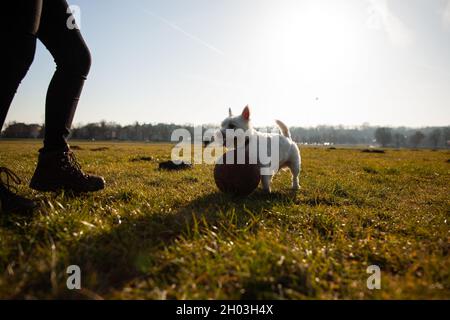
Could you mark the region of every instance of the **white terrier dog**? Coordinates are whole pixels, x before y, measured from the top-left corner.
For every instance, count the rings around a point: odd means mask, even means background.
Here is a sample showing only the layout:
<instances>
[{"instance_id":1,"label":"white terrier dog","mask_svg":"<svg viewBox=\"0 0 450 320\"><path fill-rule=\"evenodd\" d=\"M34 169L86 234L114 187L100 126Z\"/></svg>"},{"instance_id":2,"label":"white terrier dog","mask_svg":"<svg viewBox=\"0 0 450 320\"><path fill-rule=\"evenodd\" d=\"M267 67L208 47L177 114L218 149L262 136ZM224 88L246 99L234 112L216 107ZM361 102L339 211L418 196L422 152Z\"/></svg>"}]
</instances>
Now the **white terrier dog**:
<instances>
[{"instance_id":1,"label":"white terrier dog","mask_svg":"<svg viewBox=\"0 0 450 320\"><path fill-rule=\"evenodd\" d=\"M229 116L222 122L220 131L222 135L223 142L228 146L235 146L235 148L246 148L250 145L248 141L253 139L258 142L257 149L257 164L262 168L262 182L263 190L270 193L271 191L271 182L273 177L279 169L289 168L292 174L292 190L299 190L299 177L301 165L301 158L299 149L296 143L292 140L290 132L286 125L277 119L276 123L283 134L271 134L259 132L252 128L250 117L250 109L247 105L240 116L233 116L231 109L229 109ZM267 141L267 155L269 162L263 160L259 151L261 141ZM236 141L245 141L245 143L237 144ZM235 133L230 136L230 131ZM270 169L265 171L263 169Z\"/></svg>"}]
</instances>

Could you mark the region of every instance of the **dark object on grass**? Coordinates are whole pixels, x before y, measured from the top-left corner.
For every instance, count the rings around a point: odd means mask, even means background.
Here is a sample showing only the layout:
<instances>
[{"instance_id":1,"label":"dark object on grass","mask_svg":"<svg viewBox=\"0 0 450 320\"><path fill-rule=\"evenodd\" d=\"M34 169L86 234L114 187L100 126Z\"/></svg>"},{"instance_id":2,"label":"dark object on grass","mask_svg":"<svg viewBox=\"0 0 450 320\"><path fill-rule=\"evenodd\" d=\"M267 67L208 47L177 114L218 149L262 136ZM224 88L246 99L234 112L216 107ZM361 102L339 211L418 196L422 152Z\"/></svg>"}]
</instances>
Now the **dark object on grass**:
<instances>
[{"instance_id":1,"label":"dark object on grass","mask_svg":"<svg viewBox=\"0 0 450 320\"><path fill-rule=\"evenodd\" d=\"M384 154L385 152L385 150L377 149L364 149L360 152L367 153L373 153Z\"/></svg>"},{"instance_id":2,"label":"dark object on grass","mask_svg":"<svg viewBox=\"0 0 450 320\"><path fill-rule=\"evenodd\" d=\"M153 158L149 156L139 156L141 157L136 157L131 159L130 161L133 162L139 162L144 161L148 162L153 160Z\"/></svg>"},{"instance_id":3,"label":"dark object on grass","mask_svg":"<svg viewBox=\"0 0 450 320\"><path fill-rule=\"evenodd\" d=\"M336 147L329 147L328 150L336 150Z\"/></svg>"},{"instance_id":4,"label":"dark object on grass","mask_svg":"<svg viewBox=\"0 0 450 320\"><path fill-rule=\"evenodd\" d=\"M450 159L449 159L445 162L450 163Z\"/></svg>"},{"instance_id":5,"label":"dark object on grass","mask_svg":"<svg viewBox=\"0 0 450 320\"><path fill-rule=\"evenodd\" d=\"M95 152L99 151L106 151L110 149L107 147L99 147L97 148L93 148L90 150Z\"/></svg>"},{"instance_id":6,"label":"dark object on grass","mask_svg":"<svg viewBox=\"0 0 450 320\"><path fill-rule=\"evenodd\" d=\"M176 163L170 160L171 161L167 161L159 163L159 169L162 170L168 170L172 171L177 170L184 170L192 168L192 164L185 162Z\"/></svg>"},{"instance_id":7,"label":"dark object on grass","mask_svg":"<svg viewBox=\"0 0 450 320\"><path fill-rule=\"evenodd\" d=\"M256 164L250 164L248 160L248 154L246 154L246 160L244 164L237 164L237 156L238 154L234 149L224 154L217 162L214 169L214 177L216 185L222 192L236 196L240 196L244 197L250 195L258 186L261 180L260 167ZM227 164L227 153L229 157L234 160Z\"/></svg>"}]
</instances>

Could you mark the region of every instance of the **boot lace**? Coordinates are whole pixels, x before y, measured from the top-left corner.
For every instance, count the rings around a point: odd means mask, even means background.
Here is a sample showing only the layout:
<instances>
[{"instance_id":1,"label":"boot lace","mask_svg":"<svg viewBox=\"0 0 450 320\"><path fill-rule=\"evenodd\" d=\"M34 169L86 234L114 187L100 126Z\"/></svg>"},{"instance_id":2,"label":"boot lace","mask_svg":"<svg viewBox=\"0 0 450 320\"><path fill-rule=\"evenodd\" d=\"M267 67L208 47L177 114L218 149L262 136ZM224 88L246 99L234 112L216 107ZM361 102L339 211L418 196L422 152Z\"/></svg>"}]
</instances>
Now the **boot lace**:
<instances>
[{"instance_id":1,"label":"boot lace","mask_svg":"<svg viewBox=\"0 0 450 320\"><path fill-rule=\"evenodd\" d=\"M4 187L10 191L12 191L17 192L17 188L15 185L21 184L21 180L14 172L9 169L5 167L0 167L0 182Z\"/></svg>"},{"instance_id":2,"label":"boot lace","mask_svg":"<svg viewBox=\"0 0 450 320\"><path fill-rule=\"evenodd\" d=\"M70 151L65 153L65 157L63 159L64 165L65 163L65 168L69 170L70 172L82 177L87 177L87 176L82 170L81 166L73 152Z\"/></svg>"}]
</instances>

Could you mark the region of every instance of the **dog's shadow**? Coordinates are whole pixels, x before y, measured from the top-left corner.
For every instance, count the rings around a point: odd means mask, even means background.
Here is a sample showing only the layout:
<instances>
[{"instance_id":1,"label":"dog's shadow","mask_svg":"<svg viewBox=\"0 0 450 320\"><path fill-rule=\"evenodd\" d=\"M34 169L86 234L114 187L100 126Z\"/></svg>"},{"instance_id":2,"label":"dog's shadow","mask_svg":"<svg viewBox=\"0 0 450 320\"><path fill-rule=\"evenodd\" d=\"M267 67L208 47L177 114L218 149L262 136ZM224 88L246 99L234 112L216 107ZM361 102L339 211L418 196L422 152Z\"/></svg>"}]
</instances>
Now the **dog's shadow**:
<instances>
[{"instance_id":1,"label":"dog's shadow","mask_svg":"<svg viewBox=\"0 0 450 320\"><path fill-rule=\"evenodd\" d=\"M173 244L176 239L193 231L196 221L202 221L212 225L217 225L228 222L223 220L227 217L219 213L234 210L238 216L246 216L245 211L250 210L256 214L284 202L291 201L295 195L279 192L268 194L257 191L250 196L245 198L234 197L215 192L201 196L170 212L163 213L150 211L136 218L123 218L121 224L116 225L108 231L93 235L87 235L72 245L69 249L67 261L60 261L60 267L63 271L67 263L78 265L84 273L90 290L99 294L107 294L115 289L120 289L131 280L145 276L145 270L141 270L142 259L152 255L152 252L166 248ZM69 291L62 287L55 294L55 298L90 298L77 291ZM42 287L49 284L42 282ZM49 280L43 278L44 282Z\"/></svg>"},{"instance_id":2,"label":"dog's shadow","mask_svg":"<svg viewBox=\"0 0 450 320\"><path fill-rule=\"evenodd\" d=\"M276 204L292 201L296 198L296 193L282 192L277 192L267 193L258 188L256 191L249 196L244 197L231 195L218 192L209 193L193 200L180 209L189 210L207 206L212 204L223 209L223 210L242 207L244 206L255 211L259 211L265 208L270 207Z\"/></svg>"},{"instance_id":3,"label":"dog's shadow","mask_svg":"<svg viewBox=\"0 0 450 320\"><path fill-rule=\"evenodd\" d=\"M157 212L149 210L136 217L124 216L121 221L105 231L89 233L68 246L67 253L57 263L55 267L61 277L60 286L50 294L55 298L69 299L74 298L86 299L93 297L85 292L94 292L100 295L106 295L116 289L120 289L131 280L145 276L145 271L142 267L142 259L146 259L157 251L162 250L172 245L176 240L193 232L195 225L198 221L212 225L226 224L228 217L222 213L233 210L242 221L237 223L244 225L249 217L246 212L250 211L257 215L265 209L269 209L278 204L293 201L295 195L284 192L278 192L267 194L259 190L248 197L235 197L217 192L209 193L198 197L187 203L166 212ZM83 272L86 290L70 291L65 286L66 269L68 265L78 265ZM32 287L25 286L14 298L23 297L32 292L26 291L38 289L43 292L48 292L47 288L52 288L49 278L45 272L35 280L34 278ZM16 224L32 223L32 217L21 218L12 216L7 219L3 218L1 224L21 232L22 228ZM74 195L66 194L69 198Z\"/></svg>"}]
</instances>

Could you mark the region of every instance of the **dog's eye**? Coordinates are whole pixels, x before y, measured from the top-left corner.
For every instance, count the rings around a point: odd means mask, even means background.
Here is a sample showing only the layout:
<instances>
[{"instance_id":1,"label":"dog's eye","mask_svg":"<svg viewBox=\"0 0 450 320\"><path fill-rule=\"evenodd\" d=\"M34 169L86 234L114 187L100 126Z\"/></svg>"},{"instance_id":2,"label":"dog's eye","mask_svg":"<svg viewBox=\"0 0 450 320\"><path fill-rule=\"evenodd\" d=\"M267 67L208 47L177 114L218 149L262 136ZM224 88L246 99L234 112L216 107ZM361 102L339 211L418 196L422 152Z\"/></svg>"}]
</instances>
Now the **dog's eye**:
<instances>
[{"instance_id":1,"label":"dog's eye","mask_svg":"<svg viewBox=\"0 0 450 320\"><path fill-rule=\"evenodd\" d=\"M233 124L229 124L228 127L228 129L233 129L233 130L237 127Z\"/></svg>"}]
</instances>

